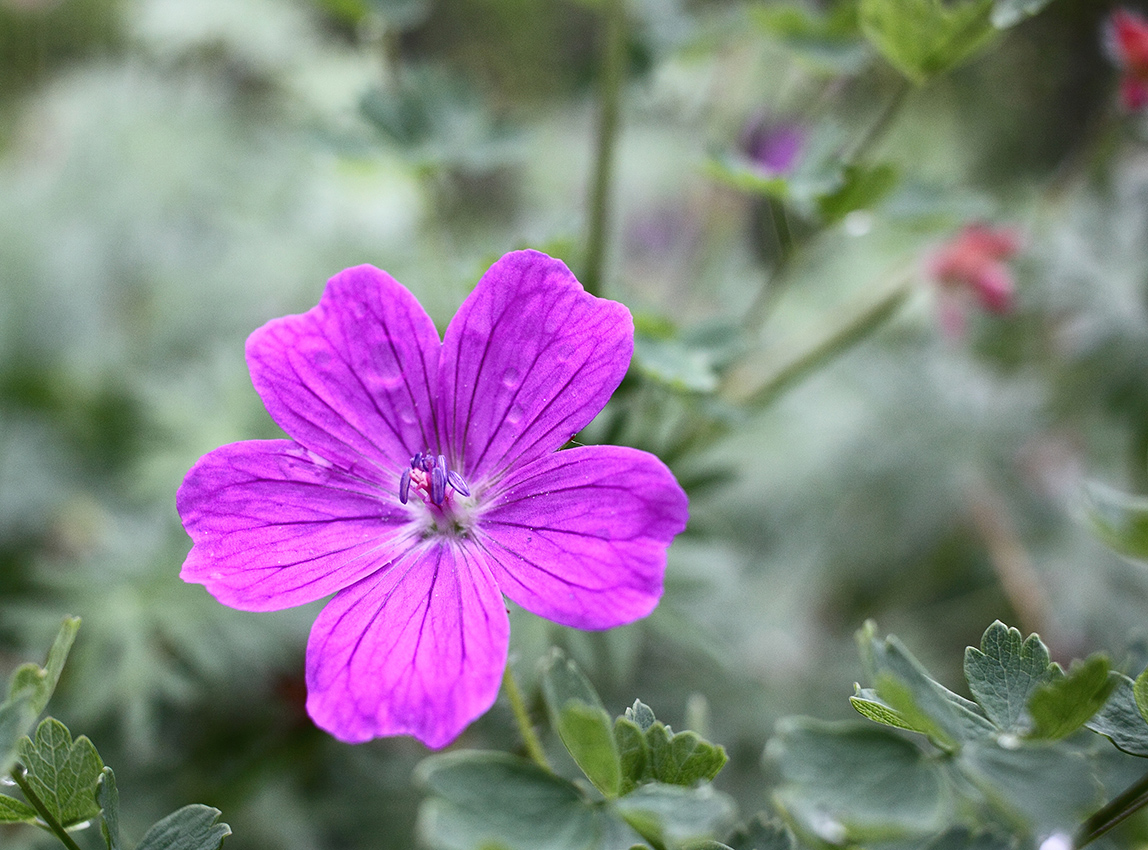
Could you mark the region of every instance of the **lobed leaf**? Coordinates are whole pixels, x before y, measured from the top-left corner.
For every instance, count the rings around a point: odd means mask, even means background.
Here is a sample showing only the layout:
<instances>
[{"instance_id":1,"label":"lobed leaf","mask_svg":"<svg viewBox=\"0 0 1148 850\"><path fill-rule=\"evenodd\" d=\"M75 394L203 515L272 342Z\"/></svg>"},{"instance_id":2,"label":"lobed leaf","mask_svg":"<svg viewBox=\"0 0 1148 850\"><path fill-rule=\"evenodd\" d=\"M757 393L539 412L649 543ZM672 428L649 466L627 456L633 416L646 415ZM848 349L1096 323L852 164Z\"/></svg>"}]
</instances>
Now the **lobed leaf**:
<instances>
[{"instance_id":1,"label":"lobed leaf","mask_svg":"<svg viewBox=\"0 0 1148 850\"><path fill-rule=\"evenodd\" d=\"M910 741L894 732L867 724L826 722L809 718L788 718L781 721L765 752L781 773L782 783L774 795L774 802L798 827L824 842L836 844L898 839L931 834L942 824L947 805L938 766Z\"/></svg>"},{"instance_id":2,"label":"lobed leaf","mask_svg":"<svg viewBox=\"0 0 1148 850\"><path fill-rule=\"evenodd\" d=\"M20 742L19 758L27 772L26 781L48 810L65 828L97 816L100 810L96 800L96 788L103 766L95 747L87 737L81 736L73 741L70 731L58 720L48 717L38 725L34 739L25 738Z\"/></svg>"},{"instance_id":3,"label":"lobed leaf","mask_svg":"<svg viewBox=\"0 0 1148 850\"><path fill-rule=\"evenodd\" d=\"M798 846L796 839L789 827L777 819L769 818L760 813L734 830L727 840L731 850L797 850Z\"/></svg>"},{"instance_id":4,"label":"lobed leaf","mask_svg":"<svg viewBox=\"0 0 1148 850\"><path fill-rule=\"evenodd\" d=\"M639 842L641 837L605 807L589 802L574 784L544 770L531 762L500 752L459 751L425 759L415 775L432 796L424 803L419 815L419 830L425 843L436 850L472 850L479 847L499 846L508 850L623 850Z\"/></svg>"},{"instance_id":5,"label":"lobed leaf","mask_svg":"<svg viewBox=\"0 0 1148 850\"><path fill-rule=\"evenodd\" d=\"M735 813L734 803L729 797L707 785L691 788L654 782L646 784L615 802L617 809L628 824L644 837L658 844L676 846L685 842L709 838L728 827Z\"/></svg>"},{"instance_id":6,"label":"lobed leaf","mask_svg":"<svg viewBox=\"0 0 1148 850\"><path fill-rule=\"evenodd\" d=\"M998 619L984 632L979 649L968 647L965 654L964 671L971 692L989 719L1004 732L1020 734L1026 732L1031 724L1027 709L1032 695L1053 676L1053 669L1047 648L1036 633L1023 640L1019 630L1006 626Z\"/></svg>"},{"instance_id":7,"label":"lobed leaf","mask_svg":"<svg viewBox=\"0 0 1148 850\"><path fill-rule=\"evenodd\" d=\"M217 850L231 831L229 824L216 822L222 812L215 808L199 804L192 804L181 808L154 824L145 834L136 850Z\"/></svg>"},{"instance_id":8,"label":"lobed leaf","mask_svg":"<svg viewBox=\"0 0 1148 850\"><path fill-rule=\"evenodd\" d=\"M1148 560L1148 498L1128 494L1109 488L1094 484L1087 489L1087 517L1094 532L1104 543L1117 552L1128 557L1140 560Z\"/></svg>"},{"instance_id":9,"label":"lobed leaf","mask_svg":"<svg viewBox=\"0 0 1148 850\"><path fill-rule=\"evenodd\" d=\"M1104 706L1090 719L1084 725L1090 729L1109 738L1117 748L1132 755L1148 757L1148 722L1139 709L1135 697L1133 680L1121 673L1112 673L1117 683Z\"/></svg>"}]
</instances>

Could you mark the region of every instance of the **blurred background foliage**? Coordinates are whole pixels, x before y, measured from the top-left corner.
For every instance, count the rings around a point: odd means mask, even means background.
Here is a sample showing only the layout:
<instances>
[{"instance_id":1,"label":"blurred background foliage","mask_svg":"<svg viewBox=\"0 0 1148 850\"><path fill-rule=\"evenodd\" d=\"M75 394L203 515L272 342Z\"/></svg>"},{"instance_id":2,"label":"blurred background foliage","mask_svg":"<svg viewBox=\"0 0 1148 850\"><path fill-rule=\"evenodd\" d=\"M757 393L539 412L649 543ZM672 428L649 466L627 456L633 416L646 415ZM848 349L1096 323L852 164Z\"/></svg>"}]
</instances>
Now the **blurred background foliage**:
<instances>
[{"instance_id":1,"label":"blurred background foliage","mask_svg":"<svg viewBox=\"0 0 1148 850\"><path fill-rule=\"evenodd\" d=\"M720 174L754 120L795 121L808 135L808 157L863 137L904 83L861 39L849 0L821 7L724 0L631 0L605 291L637 314L640 353L621 395L587 433L657 449L692 488L692 526L672 549L665 602L648 621L607 634L575 634L513 611L512 665L537 701L536 662L554 642L579 660L615 714L639 697L672 725L688 724L728 748L732 762L716 783L749 814L766 806L774 778L760 757L778 719L794 712L847 718L852 682L862 676L851 635L868 616L902 637L949 687L960 688L959 657L994 618L1041 633L1057 661L1103 649L1118 661L1145 636L1148 573L1104 549L1080 520L1085 480L1148 494L1148 126L1116 114L1114 73L1101 48L1102 2L1063 0L1002 34L980 57L908 93L868 153L895 168L895 186L824 227L793 217L801 242L759 333L740 330L778 258L764 199ZM408 739L343 746L313 728L304 714L303 650L315 607L269 615L231 611L177 578L188 543L174 510L174 491L196 457L225 442L277 434L247 380L242 341L265 320L312 307L331 273L365 261L385 268L414 291L442 328L489 262L510 248L536 246L580 266L587 215L603 37L600 3L586 0L0 0L0 667L39 656L65 613L85 620L52 712L93 739L119 779L127 835L192 799L223 809L236 848L410 847L419 797L410 775L426 750ZM964 334L945 334L922 258L972 217L1011 223L1024 231L1016 309L1004 316L971 313ZM764 406L736 407L725 366L747 350L798 348L893 276L908 274L920 285L873 335ZM517 737L502 701L459 744L508 748ZM5 848L52 846L52 837L0 827ZM720 422L721 439L677 445L700 422Z\"/></svg>"}]
</instances>

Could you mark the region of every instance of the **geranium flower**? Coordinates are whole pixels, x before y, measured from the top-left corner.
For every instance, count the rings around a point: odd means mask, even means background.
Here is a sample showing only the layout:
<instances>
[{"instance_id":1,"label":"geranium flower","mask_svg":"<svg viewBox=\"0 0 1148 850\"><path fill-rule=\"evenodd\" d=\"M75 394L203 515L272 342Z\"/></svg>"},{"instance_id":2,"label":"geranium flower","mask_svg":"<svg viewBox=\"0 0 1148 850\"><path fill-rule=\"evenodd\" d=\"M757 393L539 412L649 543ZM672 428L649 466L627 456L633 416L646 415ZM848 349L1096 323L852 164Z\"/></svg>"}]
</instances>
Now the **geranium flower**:
<instances>
[{"instance_id":1,"label":"geranium flower","mask_svg":"<svg viewBox=\"0 0 1148 850\"><path fill-rule=\"evenodd\" d=\"M754 117L743 130L739 143L740 148L759 171L767 177L779 177L789 175L797 165L806 145L806 133L803 127L795 122L773 121L765 113Z\"/></svg>"},{"instance_id":2,"label":"geranium flower","mask_svg":"<svg viewBox=\"0 0 1148 850\"><path fill-rule=\"evenodd\" d=\"M1114 11L1109 18L1105 31L1105 40L1113 60L1122 71L1120 87L1121 103L1127 111L1137 111L1148 105L1148 20L1133 11L1121 8Z\"/></svg>"},{"instance_id":3,"label":"geranium flower","mask_svg":"<svg viewBox=\"0 0 1148 850\"><path fill-rule=\"evenodd\" d=\"M928 274L948 293L958 296L967 293L972 294L984 310L994 313L1006 313L1011 310L1015 299L1015 280L1005 261L1012 258L1021 247L1021 236L1015 229L1007 227L993 227L975 222L965 226L959 233L930 256L927 265ZM952 330L956 330L951 315L946 323Z\"/></svg>"},{"instance_id":4,"label":"geranium flower","mask_svg":"<svg viewBox=\"0 0 1148 850\"><path fill-rule=\"evenodd\" d=\"M494 703L506 661L510 626L503 594L527 610L570 627L604 630L650 614L662 591L667 546L687 522L687 498L668 469L654 456L631 448L592 446L556 451L600 411L626 372L633 346L633 320L624 305L588 295L562 263L536 251L508 253L487 272L448 326L443 342L417 300L388 274L370 266L353 267L333 277L315 309L271 321L248 337L246 352L253 383L270 414L291 439L239 442L211 451L192 467L177 495L178 510L194 543L181 572L183 580L202 584L223 604L249 611L278 610L334 595L314 622L307 648L307 710L315 723L346 742L410 733L432 747L444 746Z\"/></svg>"}]
</instances>

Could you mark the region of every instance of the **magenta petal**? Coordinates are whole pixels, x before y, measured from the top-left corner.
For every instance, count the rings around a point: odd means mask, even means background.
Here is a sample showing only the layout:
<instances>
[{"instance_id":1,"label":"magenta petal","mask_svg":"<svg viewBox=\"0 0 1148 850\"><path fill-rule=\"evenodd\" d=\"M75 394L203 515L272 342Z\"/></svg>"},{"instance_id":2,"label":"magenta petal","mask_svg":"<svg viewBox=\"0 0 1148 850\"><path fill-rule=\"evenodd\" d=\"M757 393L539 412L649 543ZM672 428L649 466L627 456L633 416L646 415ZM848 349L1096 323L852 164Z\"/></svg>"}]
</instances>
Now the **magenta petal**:
<instances>
[{"instance_id":1,"label":"magenta petal","mask_svg":"<svg viewBox=\"0 0 1148 850\"><path fill-rule=\"evenodd\" d=\"M432 407L440 346L434 325L414 297L388 274L368 265L348 269L331 278L318 305L304 314L275 319L253 333L247 341L247 357L254 384L272 418L294 439L342 469L396 488L401 471L415 452L437 445Z\"/></svg>"},{"instance_id":2,"label":"magenta petal","mask_svg":"<svg viewBox=\"0 0 1148 850\"><path fill-rule=\"evenodd\" d=\"M177 495L177 506L183 522L194 543L180 574L185 581L203 584L221 603L243 610L276 610L308 603L347 587L391 560L410 534L407 511L401 511L395 495L378 492L377 486L349 476L289 440L241 442L224 446L202 457L188 473Z\"/></svg>"},{"instance_id":3,"label":"magenta petal","mask_svg":"<svg viewBox=\"0 0 1148 850\"><path fill-rule=\"evenodd\" d=\"M512 464L526 464L563 445L601 410L624 376L633 352L633 322L625 306L587 294L563 263L534 250L507 254L489 269L451 322L445 334L439 384L442 401L438 414L448 460L469 482L494 477Z\"/></svg>"},{"instance_id":4,"label":"magenta petal","mask_svg":"<svg viewBox=\"0 0 1148 850\"><path fill-rule=\"evenodd\" d=\"M509 623L504 603L481 554L450 542L439 541L413 546L385 570L340 593L324 608L313 627L307 650L307 710L316 724L344 742L362 742L378 736L410 734L434 749L450 743L469 723L489 709L496 698L507 657Z\"/></svg>"},{"instance_id":5,"label":"magenta petal","mask_svg":"<svg viewBox=\"0 0 1148 850\"><path fill-rule=\"evenodd\" d=\"M565 625L598 630L627 623L649 614L661 596L667 549L673 537L685 527L688 517L687 497L665 465L652 455L632 448L593 446L554 453L508 475L481 518L481 543L494 559L493 570L501 590L513 601L532 612Z\"/></svg>"}]
</instances>

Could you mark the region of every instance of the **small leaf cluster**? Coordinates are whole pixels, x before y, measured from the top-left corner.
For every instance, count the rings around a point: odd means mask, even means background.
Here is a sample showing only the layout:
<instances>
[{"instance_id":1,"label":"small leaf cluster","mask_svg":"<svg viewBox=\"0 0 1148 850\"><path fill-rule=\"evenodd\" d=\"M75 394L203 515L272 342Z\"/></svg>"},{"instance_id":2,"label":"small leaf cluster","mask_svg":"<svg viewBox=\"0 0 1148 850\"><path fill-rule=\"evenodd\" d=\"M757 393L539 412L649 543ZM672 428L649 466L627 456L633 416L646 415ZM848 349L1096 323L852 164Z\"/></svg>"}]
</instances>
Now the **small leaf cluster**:
<instances>
[{"instance_id":1,"label":"small leaf cluster","mask_svg":"<svg viewBox=\"0 0 1148 850\"><path fill-rule=\"evenodd\" d=\"M968 647L963 665L971 700L954 693L935 680L893 635L880 640L871 621L858 634L859 647L873 687L856 687L850 703L862 715L884 727L793 718L783 721L767 750L784 778L773 799L802 835L835 844L920 839L938 834L962 847L977 842L1006 845L1019 838L1026 841L1056 833L1069 834L1100 808L1104 796L1095 761L1097 738L1080 732L1084 728L1130 736L1129 726L1135 718L1141 748L1148 740L1148 723L1135 711L1132 682L1112 671L1100 654L1072 664L1067 671L1053 661L1038 635L1027 636L996 621L984 632L979 648ZM967 830L988 825L994 839ZM921 738L905 737L904 731L920 734ZM1125 711L1117 718L1114 703Z\"/></svg>"},{"instance_id":2,"label":"small leaf cluster","mask_svg":"<svg viewBox=\"0 0 1148 850\"><path fill-rule=\"evenodd\" d=\"M58 681L80 624L79 618L65 619L43 667L30 663L19 666L10 679L7 698L0 706L0 759L4 773L10 774L24 799L0 793L0 824L24 823L39 826L55 834L66 847L76 848L68 832L98 819L107 850L128 850L119 833L119 797L112 768L105 766L93 743L85 736L74 737L60 720L46 716L29 736L37 716L45 709ZM231 830L226 823L216 823L221 811L204 805L186 805L150 827L135 850L217 850Z\"/></svg>"},{"instance_id":3,"label":"small leaf cluster","mask_svg":"<svg viewBox=\"0 0 1148 850\"><path fill-rule=\"evenodd\" d=\"M544 662L541 685L552 728L583 775L569 780L544 766L506 753L467 751L435 756L422 763L418 776L430 795L419 814L423 839L432 847L452 850L493 847L512 849L529 848L625 850L636 845L663 848L717 846L711 837L728 829L734 817L733 800L710 785L727 761L725 750L691 731L676 732L656 718L652 710L640 701L612 720L590 682L572 661L556 650Z\"/></svg>"}]
</instances>

